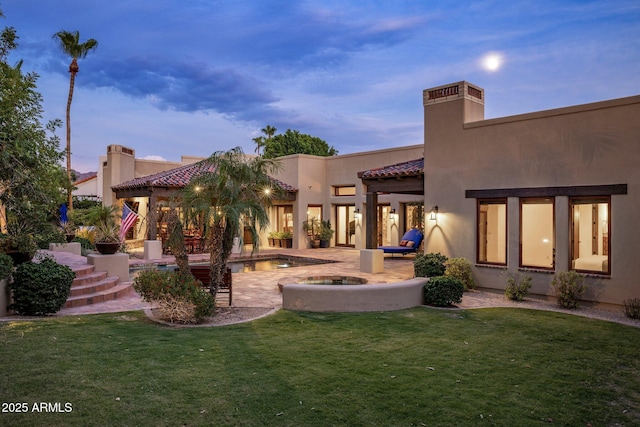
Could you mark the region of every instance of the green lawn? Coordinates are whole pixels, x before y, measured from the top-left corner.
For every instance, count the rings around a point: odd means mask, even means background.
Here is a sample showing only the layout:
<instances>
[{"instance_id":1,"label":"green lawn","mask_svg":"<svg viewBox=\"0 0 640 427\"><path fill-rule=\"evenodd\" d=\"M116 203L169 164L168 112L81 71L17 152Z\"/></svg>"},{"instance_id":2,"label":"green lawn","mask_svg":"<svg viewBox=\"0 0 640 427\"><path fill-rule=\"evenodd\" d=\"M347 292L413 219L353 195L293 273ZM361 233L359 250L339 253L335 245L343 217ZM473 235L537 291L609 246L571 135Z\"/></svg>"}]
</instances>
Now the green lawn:
<instances>
[{"instance_id":1,"label":"green lawn","mask_svg":"<svg viewBox=\"0 0 640 427\"><path fill-rule=\"evenodd\" d=\"M3 405L0 426L102 425L161 426L227 425L352 426L443 426L488 425L521 426L547 424L573 426L640 425L640 329L622 325L556 313L514 309L491 309L460 311L419 308L397 312L357 314L319 314L283 312L248 324L213 328L172 329L151 323L139 312L61 318L0 324L1 393ZM41 402L68 404L71 412L33 413L33 405ZM21 402L27 403L28 413L5 413Z\"/></svg>"}]
</instances>

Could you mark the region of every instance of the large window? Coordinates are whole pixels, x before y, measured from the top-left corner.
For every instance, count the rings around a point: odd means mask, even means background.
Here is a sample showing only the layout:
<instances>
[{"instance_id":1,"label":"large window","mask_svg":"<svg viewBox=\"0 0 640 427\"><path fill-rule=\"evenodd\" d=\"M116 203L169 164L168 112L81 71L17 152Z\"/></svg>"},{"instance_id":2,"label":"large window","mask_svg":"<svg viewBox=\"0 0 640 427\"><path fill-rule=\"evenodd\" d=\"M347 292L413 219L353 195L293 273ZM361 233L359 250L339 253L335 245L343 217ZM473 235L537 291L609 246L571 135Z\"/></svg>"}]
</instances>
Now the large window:
<instances>
[{"instance_id":1,"label":"large window","mask_svg":"<svg viewBox=\"0 0 640 427\"><path fill-rule=\"evenodd\" d=\"M477 242L478 246L478 255L477 259L478 263L506 265L507 243L507 204L506 199L492 199L490 200L478 200L478 209L477 216L478 224L477 228L478 232Z\"/></svg>"},{"instance_id":2,"label":"large window","mask_svg":"<svg viewBox=\"0 0 640 427\"><path fill-rule=\"evenodd\" d=\"M322 205L308 205L307 210L307 222L314 221L319 226L322 219ZM310 226L307 232L307 236L313 236L314 231Z\"/></svg>"},{"instance_id":3,"label":"large window","mask_svg":"<svg viewBox=\"0 0 640 427\"><path fill-rule=\"evenodd\" d=\"M571 268L579 271L610 274L610 220L610 197L600 197L598 198L571 198L571 246L570 250L571 258Z\"/></svg>"},{"instance_id":4,"label":"large window","mask_svg":"<svg viewBox=\"0 0 640 427\"><path fill-rule=\"evenodd\" d=\"M526 267L548 269L553 269L555 265L554 209L554 200L550 198L542 199L521 199L520 244L520 267Z\"/></svg>"}]
</instances>

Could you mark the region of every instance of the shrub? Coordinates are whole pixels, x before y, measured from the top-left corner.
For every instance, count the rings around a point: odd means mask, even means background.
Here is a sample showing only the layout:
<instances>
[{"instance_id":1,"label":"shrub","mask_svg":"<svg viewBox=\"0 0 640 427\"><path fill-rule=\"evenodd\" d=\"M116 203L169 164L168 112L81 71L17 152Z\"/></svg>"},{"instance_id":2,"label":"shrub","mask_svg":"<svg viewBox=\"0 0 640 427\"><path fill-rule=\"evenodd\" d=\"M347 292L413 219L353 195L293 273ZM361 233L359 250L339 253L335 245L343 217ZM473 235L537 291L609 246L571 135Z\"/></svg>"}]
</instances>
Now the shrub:
<instances>
[{"instance_id":1,"label":"shrub","mask_svg":"<svg viewBox=\"0 0 640 427\"><path fill-rule=\"evenodd\" d=\"M435 277L444 275L446 270L445 263L448 259L444 254L437 253L422 254L418 253L414 261L414 273L416 277Z\"/></svg>"},{"instance_id":2,"label":"shrub","mask_svg":"<svg viewBox=\"0 0 640 427\"><path fill-rule=\"evenodd\" d=\"M627 317L634 319L640 319L640 298L631 298L633 299L623 301L624 308L624 312Z\"/></svg>"},{"instance_id":3,"label":"shrub","mask_svg":"<svg viewBox=\"0 0 640 427\"><path fill-rule=\"evenodd\" d=\"M206 317L211 316L215 309L215 299L203 289L201 282L188 273L152 270L146 270L139 273L134 282L134 288L142 297L145 301L157 303L162 317L172 322L189 323L199 323Z\"/></svg>"},{"instance_id":4,"label":"shrub","mask_svg":"<svg viewBox=\"0 0 640 427\"><path fill-rule=\"evenodd\" d=\"M444 263L445 267L445 275L453 277L459 280L463 284L465 291L471 289L475 288L475 282L472 271L471 264L466 258L451 258Z\"/></svg>"},{"instance_id":5,"label":"shrub","mask_svg":"<svg viewBox=\"0 0 640 427\"><path fill-rule=\"evenodd\" d=\"M437 276L435 277L431 277L424 287L424 295L426 304L438 306L449 306L455 303L461 303L464 290L464 285L457 279L451 276Z\"/></svg>"},{"instance_id":6,"label":"shrub","mask_svg":"<svg viewBox=\"0 0 640 427\"><path fill-rule=\"evenodd\" d=\"M70 293L70 289L76 274L69 267L56 263L52 257L41 257L38 262L29 261L18 266L14 275L14 281L10 286L13 291L14 303L10 306L22 315L41 315L55 313L63 307Z\"/></svg>"},{"instance_id":7,"label":"shrub","mask_svg":"<svg viewBox=\"0 0 640 427\"><path fill-rule=\"evenodd\" d=\"M13 261L11 257L3 253L0 253L0 280L8 278L12 275L13 271Z\"/></svg>"},{"instance_id":8,"label":"shrub","mask_svg":"<svg viewBox=\"0 0 640 427\"><path fill-rule=\"evenodd\" d=\"M521 301L525 298L528 293L531 286L531 276L525 275L521 276L521 275L517 273L513 275L507 275L507 285L505 291L505 296L510 299L516 301Z\"/></svg>"},{"instance_id":9,"label":"shrub","mask_svg":"<svg viewBox=\"0 0 640 427\"><path fill-rule=\"evenodd\" d=\"M566 308L573 309L577 308L579 299L586 290L587 286L584 282L584 276L574 271L556 273L551 283L552 286L558 299L558 303L561 307Z\"/></svg>"}]
</instances>

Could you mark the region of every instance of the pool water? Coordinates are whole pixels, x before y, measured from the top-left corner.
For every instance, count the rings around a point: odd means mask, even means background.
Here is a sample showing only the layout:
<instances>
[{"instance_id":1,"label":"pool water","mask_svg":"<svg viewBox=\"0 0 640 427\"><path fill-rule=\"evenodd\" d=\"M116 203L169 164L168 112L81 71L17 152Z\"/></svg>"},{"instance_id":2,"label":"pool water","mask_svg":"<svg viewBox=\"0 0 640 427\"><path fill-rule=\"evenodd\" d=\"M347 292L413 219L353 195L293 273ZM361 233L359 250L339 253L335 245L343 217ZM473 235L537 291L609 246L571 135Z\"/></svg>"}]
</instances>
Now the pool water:
<instances>
[{"instance_id":1,"label":"pool water","mask_svg":"<svg viewBox=\"0 0 640 427\"><path fill-rule=\"evenodd\" d=\"M331 263L335 261L327 260L297 257L281 257L254 259L236 260L226 263L233 273L259 271L265 271L304 266L320 264ZM175 264L157 265L158 270L172 270L176 268ZM145 267L135 268L130 270L132 275L145 268ZM194 263L191 265L208 265L207 261L200 263Z\"/></svg>"}]
</instances>

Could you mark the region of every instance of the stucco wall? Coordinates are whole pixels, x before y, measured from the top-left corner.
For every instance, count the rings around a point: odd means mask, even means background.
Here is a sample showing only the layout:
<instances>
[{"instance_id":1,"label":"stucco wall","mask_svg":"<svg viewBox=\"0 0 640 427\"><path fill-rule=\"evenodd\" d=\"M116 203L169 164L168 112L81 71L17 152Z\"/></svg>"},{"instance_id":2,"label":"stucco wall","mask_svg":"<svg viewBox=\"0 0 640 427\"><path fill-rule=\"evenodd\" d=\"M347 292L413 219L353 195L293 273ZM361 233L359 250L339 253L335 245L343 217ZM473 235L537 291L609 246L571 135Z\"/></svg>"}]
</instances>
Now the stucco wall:
<instances>
[{"instance_id":1,"label":"stucco wall","mask_svg":"<svg viewBox=\"0 0 640 427\"><path fill-rule=\"evenodd\" d=\"M640 229L637 225L640 200L640 96L503 118L464 123L469 100L459 100L425 106L425 206L439 205L438 223L427 221L426 250L476 261L476 199L465 197L465 190L515 188L628 184L628 194L611 196L611 277L589 279L591 289L584 298L621 305L623 299L640 296L640 289L634 269L638 259L637 249L640 238ZM556 272L569 270L569 197L557 196L555 200L555 224ZM519 198L513 197L508 199L508 269L517 272L519 261ZM506 284L502 270L476 266L474 272L481 286L502 289ZM526 272L533 276L533 293L551 294L551 274Z\"/></svg>"}]
</instances>

